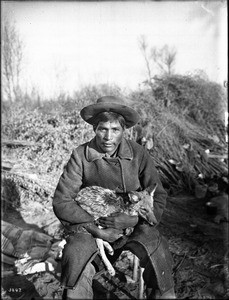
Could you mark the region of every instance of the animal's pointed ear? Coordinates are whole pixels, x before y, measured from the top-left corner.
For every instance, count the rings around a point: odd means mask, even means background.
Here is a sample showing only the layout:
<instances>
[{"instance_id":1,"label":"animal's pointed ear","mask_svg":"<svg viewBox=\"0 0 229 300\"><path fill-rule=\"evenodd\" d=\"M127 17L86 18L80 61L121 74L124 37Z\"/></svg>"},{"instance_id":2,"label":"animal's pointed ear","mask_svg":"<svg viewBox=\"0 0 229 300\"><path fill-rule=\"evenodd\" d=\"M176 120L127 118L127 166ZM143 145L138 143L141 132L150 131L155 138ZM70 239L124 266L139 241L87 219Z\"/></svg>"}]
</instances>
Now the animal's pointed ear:
<instances>
[{"instance_id":1,"label":"animal's pointed ear","mask_svg":"<svg viewBox=\"0 0 229 300\"><path fill-rule=\"evenodd\" d=\"M132 203L136 203L140 200L136 193L134 192L130 192L129 194L128 192L129 201Z\"/></svg>"},{"instance_id":2,"label":"animal's pointed ear","mask_svg":"<svg viewBox=\"0 0 229 300\"><path fill-rule=\"evenodd\" d=\"M158 185L156 182L153 186L151 186L147 189L151 197L153 197L155 192Z\"/></svg>"}]
</instances>

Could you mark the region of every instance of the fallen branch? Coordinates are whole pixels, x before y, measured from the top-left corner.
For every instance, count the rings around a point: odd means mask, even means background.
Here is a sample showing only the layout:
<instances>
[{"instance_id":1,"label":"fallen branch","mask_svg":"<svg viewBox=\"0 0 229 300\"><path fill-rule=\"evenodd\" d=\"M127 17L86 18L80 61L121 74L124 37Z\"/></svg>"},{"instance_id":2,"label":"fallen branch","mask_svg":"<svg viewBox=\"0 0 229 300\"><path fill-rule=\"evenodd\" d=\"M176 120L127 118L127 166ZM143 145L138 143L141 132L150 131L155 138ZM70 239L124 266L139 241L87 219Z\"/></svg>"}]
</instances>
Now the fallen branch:
<instances>
[{"instance_id":1,"label":"fallen branch","mask_svg":"<svg viewBox=\"0 0 229 300\"><path fill-rule=\"evenodd\" d=\"M179 262L177 266L176 265L173 271L173 274L175 274L181 266L185 260L187 255L187 253L185 253L183 257L180 262Z\"/></svg>"},{"instance_id":2,"label":"fallen branch","mask_svg":"<svg viewBox=\"0 0 229 300\"><path fill-rule=\"evenodd\" d=\"M25 141L11 140L2 140L2 145L4 145L10 147L14 146L17 147L38 146L38 143Z\"/></svg>"},{"instance_id":3,"label":"fallen branch","mask_svg":"<svg viewBox=\"0 0 229 300\"><path fill-rule=\"evenodd\" d=\"M35 180L32 178L27 175L29 174L23 174L14 172L10 172L3 170L2 171L2 175L3 187L6 182L4 181L6 180L10 180L12 181L18 186L29 191L30 192L38 195L41 199L45 199L47 201L51 196L53 192L52 187L50 187L47 183L45 186L38 181L40 180Z\"/></svg>"},{"instance_id":4,"label":"fallen branch","mask_svg":"<svg viewBox=\"0 0 229 300\"><path fill-rule=\"evenodd\" d=\"M7 161L2 161L1 167L3 170L10 171L13 167L15 163L14 163Z\"/></svg>"}]
</instances>

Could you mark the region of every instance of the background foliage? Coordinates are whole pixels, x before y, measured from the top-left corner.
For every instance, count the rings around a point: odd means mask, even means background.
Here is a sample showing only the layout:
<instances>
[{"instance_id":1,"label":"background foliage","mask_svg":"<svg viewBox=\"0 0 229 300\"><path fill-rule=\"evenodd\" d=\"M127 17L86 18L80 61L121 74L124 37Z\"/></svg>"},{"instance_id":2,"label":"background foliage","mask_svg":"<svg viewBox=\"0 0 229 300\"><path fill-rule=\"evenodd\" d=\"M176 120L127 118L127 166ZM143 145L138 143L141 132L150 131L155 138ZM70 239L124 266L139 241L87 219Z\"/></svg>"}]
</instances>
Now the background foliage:
<instances>
[{"instance_id":1,"label":"background foliage","mask_svg":"<svg viewBox=\"0 0 229 300\"><path fill-rule=\"evenodd\" d=\"M74 147L91 139L93 135L92 128L80 118L79 113L83 106L94 103L98 97L109 94L125 97L130 105L138 111L141 116L141 122L127 132L127 137L137 140L143 134L147 139L151 138L153 143L150 152L153 156L161 178L166 188L171 192L182 189L192 192L196 181L201 172L205 178L215 175L219 176L227 169L225 162L215 162L206 158L205 150L222 154L226 152L224 113L227 109L226 93L220 85L197 76L165 75L161 77L156 77L151 85L134 91L127 92L114 85L87 86L75 92L73 96L62 94L56 99L51 99L44 101L38 101L27 94L15 103L2 102L2 138L9 140L21 140L31 142L35 144L23 148L2 146L3 157L7 157L26 164L40 175L47 174L54 186L57 182L64 166L67 161ZM171 159L175 160L176 164L168 163Z\"/></svg>"}]
</instances>

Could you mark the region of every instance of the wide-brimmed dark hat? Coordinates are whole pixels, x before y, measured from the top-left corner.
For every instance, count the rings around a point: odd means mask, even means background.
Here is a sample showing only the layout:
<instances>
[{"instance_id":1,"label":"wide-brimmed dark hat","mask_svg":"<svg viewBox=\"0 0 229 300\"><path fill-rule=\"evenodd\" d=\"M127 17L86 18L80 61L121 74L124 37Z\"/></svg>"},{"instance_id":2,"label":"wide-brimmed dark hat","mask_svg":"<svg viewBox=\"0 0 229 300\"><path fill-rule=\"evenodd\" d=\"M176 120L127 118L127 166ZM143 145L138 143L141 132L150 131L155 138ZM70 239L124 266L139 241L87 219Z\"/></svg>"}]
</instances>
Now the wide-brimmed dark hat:
<instances>
[{"instance_id":1,"label":"wide-brimmed dark hat","mask_svg":"<svg viewBox=\"0 0 229 300\"><path fill-rule=\"evenodd\" d=\"M119 114L123 116L126 122L126 127L129 128L133 126L139 121L140 117L138 113L133 109L130 107L126 105L126 101L124 99L114 96L105 96L100 98L99 98L95 104L90 105L83 108L80 112L81 117L88 123L92 125L94 124L95 117L100 113L103 112L114 112Z\"/></svg>"}]
</instances>

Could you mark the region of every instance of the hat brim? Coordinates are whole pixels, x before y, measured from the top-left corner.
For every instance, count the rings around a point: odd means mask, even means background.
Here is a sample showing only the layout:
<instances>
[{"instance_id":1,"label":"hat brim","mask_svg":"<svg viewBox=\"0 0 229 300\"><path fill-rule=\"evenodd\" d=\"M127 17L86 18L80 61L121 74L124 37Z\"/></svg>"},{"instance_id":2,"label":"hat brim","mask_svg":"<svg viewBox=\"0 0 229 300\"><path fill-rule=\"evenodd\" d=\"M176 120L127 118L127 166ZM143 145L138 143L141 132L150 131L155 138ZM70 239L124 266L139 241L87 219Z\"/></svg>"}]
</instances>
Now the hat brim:
<instances>
[{"instance_id":1,"label":"hat brim","mask_svg":"<svg viewBox=\"0 0 229 300\"><path fill-rule=\"evenodd\" d=\"M80 112L81 117L88 123L92 125L94 124L94 120L97 115L102 112L114 112L119 114L123 116L126 122L126 127L129 128L133 126L139 121L140 117L138 113L133 109L125 105L118 104L112 103L97 103L84 107Z\"/></svg>"}]
</instances>

